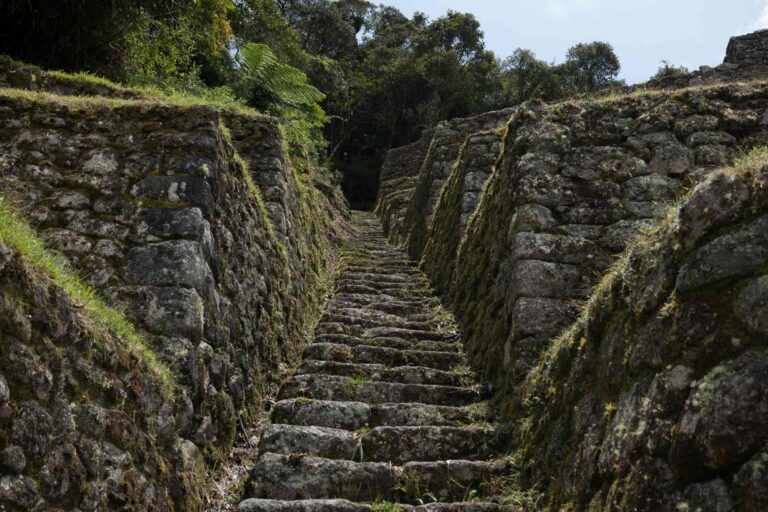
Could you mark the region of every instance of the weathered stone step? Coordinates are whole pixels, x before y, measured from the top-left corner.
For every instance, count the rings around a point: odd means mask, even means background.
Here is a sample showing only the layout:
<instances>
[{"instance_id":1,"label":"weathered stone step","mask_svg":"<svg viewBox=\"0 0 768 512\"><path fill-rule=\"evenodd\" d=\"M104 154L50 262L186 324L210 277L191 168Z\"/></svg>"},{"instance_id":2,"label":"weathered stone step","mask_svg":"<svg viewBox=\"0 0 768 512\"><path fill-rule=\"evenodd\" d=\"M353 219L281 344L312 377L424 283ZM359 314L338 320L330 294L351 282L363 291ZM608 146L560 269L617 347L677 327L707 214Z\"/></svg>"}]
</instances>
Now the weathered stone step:
<instances>
[{"instance_id":1,"label":"weathered stone step","mask_svg":"<svg viewBox=\"0 0 768 512\"><path fill-rule=\"evenodd\" d=\"M394 498L399 481L396 468L388 463L359 463L343 460L333 460L309 456L264 453L258 459L250 474L246 487L246 498L293 500L323 498L332 496L353 501L374 501L378 498Z\"/></svg>"},{"instance_id":2,"label":"weathered stone step","mask_svg":"<svg viewBox=\"0 0 768 512\"><path fill-rule=\"evenodd\" d=\"M364 427L391 426L452 426L489 421L492 417L484 403L463 407L445 406L414 403L394 403L372 404L355 401L333 401L299 398L281 400L274 405L271 418L272 422L299 425L314 425L349 430L357 430Z\"/></svg>"},{"instance_id":3,"label":"weathered stone step","mask_svg":"<svg viewBox=\"0 0 768 512\"><path fill-rule=\"evenodd\" d=\"M462 500L468 489L479 489L482 483L505 474L506 468L503 463L459 460L427 462L410 462L398 467L388 463L376 462L356 462L326 459L312 456L265 453L260 456L250 474L246 487L246 498L274 499L279 500L313 499L333 496L342 499L371 502L380 499L405 501L412 497L404 493L402 489L417 488L424 494L429 493L444 502Z\"/></svg>"},{"instance_id":4,"label":"weathered stone step","mask_svg":"<svg viewBox=\"0 0 768 512\"><path fill-rule=\"evenodd\" d=\"M238 512L372 512L371 505L353 502L346 500L306 500L290 501L249 499L239 503ZM492 503L479 503L467 502L463 503L435 503L418 506L400 504L396 506L403 512L520 512L520 510L510 506L505 506Z\"/></svg>"},{"instance_id":5,"label":"weathered stone step","mask_svg":"<svg viewBox=\"0 0 768 512\"><path fill-rule=\"evenodd\" d=\"M350 277L343 273L337 282L339 289L353 285L362 285L368 288L380 291L385 290L397 290L403 293L410 293L418 291L427 291L427 283L414 280L410 282L391 282L372 280L360 280Z\"/></svg>"},{"instance_id":6,"label":"weathered stone step","mask_svg":"<svg viewBox=\"0 0 768 512\"><path fill-rule=\"evenodd\" d=\"M326 343L314 343L306 347L304 354L304 359L345 362L383 364L391 367L400 366L421 366L448 371L455 366L465 364L465 359L462 354L455 352L446 352L415 350L401 350L392 348L366 345L351 346L342 344Z\"/></svg>"},{"instance_id":7,"label":"weathered stone step","mask_svg":"<svg viewBox=\"0 0 768 512\"><path fill-rule=\"evenodd\" d=\"M389 295L398 298L430 297L431 295L427 289L407 289L387 287L385 288L378 288L364 284L347 281L349 282L339 283L336 288L336 293L354 293L374 295L376 294Z\"/></svg>"},{"instance_id":8,"label":"weathered stone step","mask_svg":"<svg viewBox=\"0 0 768 512\"><path fill-rule=\"evenodd\" d=\"M447 341L457 341L457 335L453 333L446 333L429 330L422 330L392 327L378 327L368 329L363 332L363 336L371 338L376 337L395 337L420 341L426 340Z\"/></svg>"},{"instance_id":9,"label":"weathered stone step","mask_svg":"<svg viewBox=\"0 0 768 512\"><path fill-rule=\"evenodd\" d=\"M408 297L403 297L397 298L393 296L384 295L379 293L373 294L351 293L337 293L333 296L335 300L343 301L357 304L359 306L368 306L377 303L395 303L406 304L415 307L419 307L428 309L432 309L438 306L439 302L436 298L428 296L416 298Z\"/></svg>"},{"instance_id":10,"label":"weathered stone step","mask_svg":"<svg viewBox=\"0 0 768 512\"><path fill-rule=\"evenodd\" d=\"M329 321L322 318L315 330L316 334L329 334L336 333L347 334L352 336L372 338L381 337L395 337L418 341L425 341L427 340L457 342L458 338L457 334L441 332L433 330L413 329L390 326L372 327L367 328L359 324L351 324L340 321Z\"/></svg>"},{"instance_id":11,"label":"weathered stone step","mask_svg":"<svg viewBox=\"0 0 768 512\"><path fill-rule=\"evenodd\" d=\"M327 307L329 311L358 310L368 311L370 315L384 314L391 315L404 320L417 321L415 317L430 319L434 316L435 312L432 308L421 305L417 305L393 300L383 302L379 299L371 300L365 303L338 299L334 299L328 302Z\"/></svg>"},{"instance_id":12,"label":"weathered stone step","mask_svg":"<svg viewBox=\"0 0 768 512\"><path fill-rule=\"evenodd\" d=\"M449 386L465 386L470 384L467 374L440 370L433 368L418 366L389 367L381 364L359 363L350 363L331 361L308 360L301 364L296 373L297 375L318 374L344 376L373 381L394 382L412 384L425 384Z\"/></svg>"},{"instance_id":13,"label":"weathered stone step","mask_svg":"<svg viewBox=\"0 0 768 512\"><path fill-rule=\"evenodd\" d=\"M362 434L339 429L311 426L303 426L284 424L273 424L265 427L260 438L259 453L303 454L332 459L401 464L411 461L431 461L447 459L457 459L476 460L490 457L493 453L494 431L486 427L454 427L440 426L418 427L377 427Z\"/></svg>"},{"instance_id":14,"label":"weathered stone step","mask_svg":"<svg viewBox=\"0 0 768 512\"><path fill-rule=\"evenodd\" d=\"M347 377L324 375L298 375L287 380L281 388L278 395L278 399L296 398L302 397L323 400L346 401L359 401L369 403L393 403L410 402L439 405L462 406L480 401L481 397L478 388L380 382L359 382Z\"/></svg>"},{"instance_id":15,"label":"weathered stone step","mask_svg":"<svg viewBox=\"0 0 768 512\"><path fill-rule=\"evenodd\" d=\"M409 276L423 276L423 273L418 269L413 267L411 263L405 260L401 260L401 262L392 262L368 260L357 260L340 264L341 271L346 271L364 273L385 273L389 272Z\"/></svg>"},{"instance_id":16,"label":"weathered stone step","mask_svg":"<svg viewBox=\"0 0 768 512\"><path fill-rule=\"evenodd\" d=\"M249 499L240 503L237 510L239 512L372 512L371 508L368 504L355 503L347 500L327 499L287 501L277 500Z\"/></svg>"},{"instance_id":17,"label":"weathered stone step","mask_svg":"<svg viewBox=\"0 0 768 512\"><path fill-rule=\"evenodd\" d=\"M421 490L426 490L441 502L462 501L466 495L468 489L474 489L482 491L485 484L494 479L504 476L508 471L506 466L503 462L487 461L449 460L451 461L419 462L410 462L402 466L403 480Z\"/></svg>"},{"instance_id":18,"label":"weathered stone step","mask_svg":"<svg viewBox=\"0 0 768 512\"><path fill-rule=\"evenodd\" d=\"M511 505L506 506L493 503L471 502L459 502L457 503L433 503L419 506L399 505L401 512L524 512L523 510Z\"/></svg>"},{"instance_id":19,"label":"weathered stone step","mask_svg":"<svg viewBox=\"0 0 768 512\"><path fill-rule=\"evenodd\" d=\"M378 427L364 434L361 439L361 461L387 461L397 464L401 464L411 461L434 461L448 459L457 459L476 460L490 458L494 451L495 433L492 429L485 427L452 427L440 426L418 427Z\"/></svg>"},{"instance_id":20,"label":"weathered stone step","mask_svg":"<svg viewBox=\"0 0 768 512\"><path fill-rule=\"evenodd\" d=\"M315 337L315 341L321 343L335 343L353 346L362 345L385 347L406 350L410 349L415 350L423 350L445 352L459 352L462 348L460 343L430 340L416 341L403 338L393 337L361 338L349 335L332 333L330 334L320 334Z\"/></svg>"},{"instance_id":21,"label":"weathered stone step","mask_svg":"<svg viewBox=\"0 0 768 512\"><path fill-rule=\"evenodd\" d=\"M418 330L428 330L432 327L426 322L420 322L410 321L398 316L388 314L369 310L363 314L364 310L359 309L357 310L328 310L321 318L321 322L326 323L340 323L352 326L361 326L364 328L371 328L388 327Z\"/></svg>"},{"instance_id":22,"label":"weathered stone step","mask_svg":"<svg viewBox=\"0 0 768 512\"><path fill-rule=\"evenodd\" d=\"M265 453L269 452L287 455L297 453L306 454L331 459L354 460L360 460L360 436L353 432L346 430L314 426L305 426L285 424L271 424L264 427L261 434L259 444L259 453Z\"/></svg>"},{"instance_id":23,"label":"weathered stone step","mask_svg":"<svg viewBox=\"0 0 768 512\"><path fill-rule=\"evenodd\" d=\"M366 272L355 271L348 269L342 276L347 279L357 280L363 282L392 283L413 284L417 282L426 285L427 281L422 275L416 274L407 275L396 272L386 272L381 270Z\"/></svg>"}]
</instances>

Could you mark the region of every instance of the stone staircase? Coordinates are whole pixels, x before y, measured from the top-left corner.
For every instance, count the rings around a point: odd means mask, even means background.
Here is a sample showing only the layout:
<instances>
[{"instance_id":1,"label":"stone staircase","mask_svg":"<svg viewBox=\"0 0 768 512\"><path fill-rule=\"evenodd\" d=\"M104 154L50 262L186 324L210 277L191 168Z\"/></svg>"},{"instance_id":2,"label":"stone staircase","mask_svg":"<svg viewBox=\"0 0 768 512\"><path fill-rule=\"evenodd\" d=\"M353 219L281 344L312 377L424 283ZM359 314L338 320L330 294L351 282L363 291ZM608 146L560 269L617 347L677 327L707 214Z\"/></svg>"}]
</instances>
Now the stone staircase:
<instances>
[{"instance_id":1,"label":"stone staircase","mask_svg":"<svg viewBox=\"0 0 768 512\"><path fill-rule=\"evenodd\" d=\"M398 250L391 246L381 232L379 221L370 213L355 212L354 217L359 232L343 253L334 295L317 328L315 342L306 348L303 365L282 386L270 420L260 439L259 455L246 486L246 500L239 505L239 512L320 511L358 512L421 511L469 512L511 510L493 501L508 471L494 449L496 438L481 389L474 383L450 319L431 292L425 276Z\"/></svg>"}]
</instances>

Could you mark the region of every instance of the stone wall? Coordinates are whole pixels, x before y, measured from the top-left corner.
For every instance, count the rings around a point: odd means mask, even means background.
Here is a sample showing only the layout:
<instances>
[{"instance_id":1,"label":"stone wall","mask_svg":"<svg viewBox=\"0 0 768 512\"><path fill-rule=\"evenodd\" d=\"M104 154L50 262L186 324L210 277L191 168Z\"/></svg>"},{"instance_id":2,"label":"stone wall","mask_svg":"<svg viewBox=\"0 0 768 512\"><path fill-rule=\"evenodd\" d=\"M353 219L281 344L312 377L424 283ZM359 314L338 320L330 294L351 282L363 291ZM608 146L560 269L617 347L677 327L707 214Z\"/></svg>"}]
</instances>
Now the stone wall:
<instances>
[{"instance_id":1,"label":"stone wall","mask_svg":"<svg viewBox=\"0 0 768 512\"><path fill-rule=\"evenodd\" d=\"M741 36L732 37L729 42L727 48L724 63L742 66L764 65L768 65L768 30L761 30Z\"/></svg>"},{"instance_id":2,"label":"stone wall","mask_svg":"<svg viewBox=\"0 0 768 512\"><path fill-rule=\"evenodd\" d=\"M418 141L408 145L390 150L387 154L381 168L380 181L376 204L374 210L381 220L385 233L399 233L403 231L402 225L405 219L405 213L414 190L422 162L430 146L434 132L434 128L424 132Z\"/></svg>"},{"instance_id":3,"label":"stone wall","mask_svg":"<svg viewBox=\"0 0 768 512\"><path fill-rule=\"evenodd\" d=\"M518 400L520 418L516 435L530 482L546 482L548 508L555 510L677 510L758 511L768 509L768 354L768 154L764 149L739 168L716 173L698 187L666 221L635 243L603 280L578 321L552 345L528 377Z\"/></svg>"},{"instance_id":4,"label":"stone wall","mask_svg":"<svg viewBox=\"0 0 768 512\"><path fill-rule=\"evenodd\" d=\"M752 503L763 503L764 481L748 483L755 488L746 492L729 478L753 455L754 478L764 478L757 449L765 429L744 419L742 432L749 432L750 444L736 459L710 470L676 469L686 448L694 445L702 460L720 447L705 440L716 428L688 433L686 443L652 461L644 444L647 439L618 439L632 428L646 428L647 399L675 415L675 432L696 427L680 419L691 381L702 378L719 363L733 366L733 379L745 379L737 356L760 338L731 323L729 315L698 320L697 306L708 307L692 293L689 305L677 312L674 302L657 304L657 315L668 311L671 319L646 334L645 349L668 335L669 351L655 355L650 376L647 361L635 369L625 346L624 320L640 306L635 296L615 300L614 306L628 309L570 344L578 347L587 339L604 339L590 355L589 366L554 366L558 335L574 323L602 276L628 244L669 212L675 202L716 169L729 164L751 148L768 143L768 84L761 81L632 94L612 99L576 101L550 105L533 102L520 106L510 121L502 139L503 146L452 263L451 252L457 243L472 136L454 166L435 211L422 264L461 323L468 353L493 386L506 423L510 447L516 448L530 485L542 485L552 509L641 510L667 508L648 500L659 487L675 506L681 503ZM663 277L651 272L659 258L646 262L648 285L637 290L655 298L661 284L650 279ZM718 217L716 200L690 202L703 217ZM740 285L731 283L723 288L696 289L715 300L724 289L730 297ZM724 345L730 334L738 350L719 352L710 343ZM715 323L724 321L729 334L710 339ZM681 362L681 354L707 361L705 367ZM750 398L731 407L758 407L763 407L761 400ZM668 430L652 440L668 451ZM742 421L735 412L716 427ZM732 199L727 190L718 189L726 202ZM649 312L643 312L636 322L647 321ZM661 398L647 393L672 393ZM753 376L762 369L743 370ZM681 363L692 371L674 369ZM494 150L480 150L490 158ZM644 481L655 483L639 490Z\"/></svg>"},{"instance_id":5,"label":"stone wall","mask_svg":"<svg viewBox=\"0 0 768 512\"><path fill-rule=\"evenodd\" d=\"M433 220L429 227L427 242L421 262L422 267L439 293L444 294L449 291L453 280L454 268L460 244L463 238L470 215L475 211L482 195L484 186L491 174L502 147L502 130L497 130L470 135L466 140L455 162L455 166L443 188L433 216Z\"/></svg>"},{"instance_id":6,"label":"stone wall","mask_svg":"<svg viewBox=\"0 0 768 512\"><path fill-rule=\"evenodd\" d=\"M205 471L196 445L176 435L177 424L173 394L145 360L133 353L126 339L105 328L48 275L25 260L0 237L0 476L0 509L12 511L51 510L51 506L72 510L173 510L175 505L186 510L200 508L201 486Z\"/></svg>"},{"instance_id":7,"label":"stone wall","mask_svg":"<svg viewBox=\"0 0 768 512\"><path fill-rule=\"evenodd\" d=\"M765 111L768 106L768 86L760 83L753 85L728 85L628 96L608 101L567 103L550 106L531 104L521 107L508 126L503 155L486 186L484 196L470 224L456 262L455 280L447 299L462 322L470 353L498 387L513 390L554 336L573 321L590 290L623 246L709 171L731 161L745 149L765 141Z\"/></svg>"},{"instance_id":8,"label":"stone wall","mask_svg":"<svg viewBox=\"0 0 768 512\"><path fill-rule=\"evenodd\" d=\"M415 188L408 205L400 230L392 233L394 242L404 241L405 248L412 258L419 260L427 241L427 234L434 210L443 186L447 179L464 142L468 136L474 133L495 128L506 122L515 109L508 109L464 119L457 119L441 123L435 130L429 149L421 164Z\"/></svg>"},{"instance_id":9,"label":"stone wall","mask_svg":"<svg viewBox=\"0 0 768 512\"><path fill-rule=\"evenodd\" d=\"M334 248L344 235L342 210L338 194L323 195L314 185L312 171L298 171L285 155L279 129L271 118L219 111L208 107L182 107L143 101L64 97L0 90L0 187L4 196L11 196L51 247L62 253L87 282L124 311L148 336L155 352L175 370L179 384L173 415L173 428L180 438L194 442L212 463L230 450L239 417L257 409L266 390L279 379L282 368L296 360L318 316L323 296L324 280L334 256ZM251 186L245 172L253 173Z\"/></svg>"}]
</instances>

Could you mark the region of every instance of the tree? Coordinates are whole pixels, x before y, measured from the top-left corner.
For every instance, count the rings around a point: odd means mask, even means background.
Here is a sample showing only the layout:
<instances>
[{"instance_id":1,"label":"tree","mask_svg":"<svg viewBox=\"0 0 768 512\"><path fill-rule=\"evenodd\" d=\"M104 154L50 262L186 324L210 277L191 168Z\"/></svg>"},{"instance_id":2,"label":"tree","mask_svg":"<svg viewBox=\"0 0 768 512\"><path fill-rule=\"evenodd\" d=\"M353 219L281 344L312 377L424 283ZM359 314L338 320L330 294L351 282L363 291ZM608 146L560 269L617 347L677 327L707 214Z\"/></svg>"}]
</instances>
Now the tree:
<instances>
[{"instance_id":1,"label":"tree","mask_svg":"<svg viewBox=\"0 0 768 512\"><path fill-rule=\"evenodd\" d=\"M562 84L556 68L543 61L539 60L531 50L519 48L501 63L501 71L504 83L503 102L509 105L515 105L534 98L549 100L559 98L562 91Z\"/></svg>"},{"instance_id":2,"label":"tree","mask_svg":"<svg viewBox=\"0 0 768 512\"><path fill-rule=\"evenodd\" d=\"M107 2L100 0L0 0L0 53L6 53L16 58L46 67L71 71L91 71L122 81L141 76L140 82L162 85L161 81L170 78L178 83L181 75L196 75L200 65L198 57L205 56L214 59L225 53L225 47L232 33L227 15L233 6L233 0L127 0L119 2Z\"/></svg>"},{"instance_id":3,"label":"tree","mask_svg":"<svg viewBox=\"0 0 768 512\"><path fill-rule=\"evenodd\" d=\"M603 42L595 42L591 43L580 43L568 49L565 65L572 76L577 89L581 91L591 92L614 82L621 67L619 60L610 44Z\"/></svg>"}]
</instances>

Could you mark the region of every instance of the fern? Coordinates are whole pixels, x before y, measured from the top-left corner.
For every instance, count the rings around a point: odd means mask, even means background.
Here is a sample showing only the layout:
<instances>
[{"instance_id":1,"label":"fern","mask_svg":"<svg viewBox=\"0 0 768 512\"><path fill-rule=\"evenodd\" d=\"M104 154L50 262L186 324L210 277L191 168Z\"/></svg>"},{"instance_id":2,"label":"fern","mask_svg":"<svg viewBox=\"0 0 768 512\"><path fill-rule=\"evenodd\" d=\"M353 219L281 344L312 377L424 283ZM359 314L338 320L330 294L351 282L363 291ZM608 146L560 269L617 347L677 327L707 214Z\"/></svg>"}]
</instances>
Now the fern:
<instances>
[{"instance_id":1,"label":"fern","mask_svg":"<svg viewBox=\"0 0 768 512\"><path fill-rule=\"evenodd\" d=\"M300 110L319 121L325 118L325 114L319 105L325 98L324 94L308 82L305 74L292 66L280 62L268 46L263 44L249 43L243 47L240 54L242 67L252 85L256 88L280 110L287 108Z\"/></svg>"}]
</instances>

